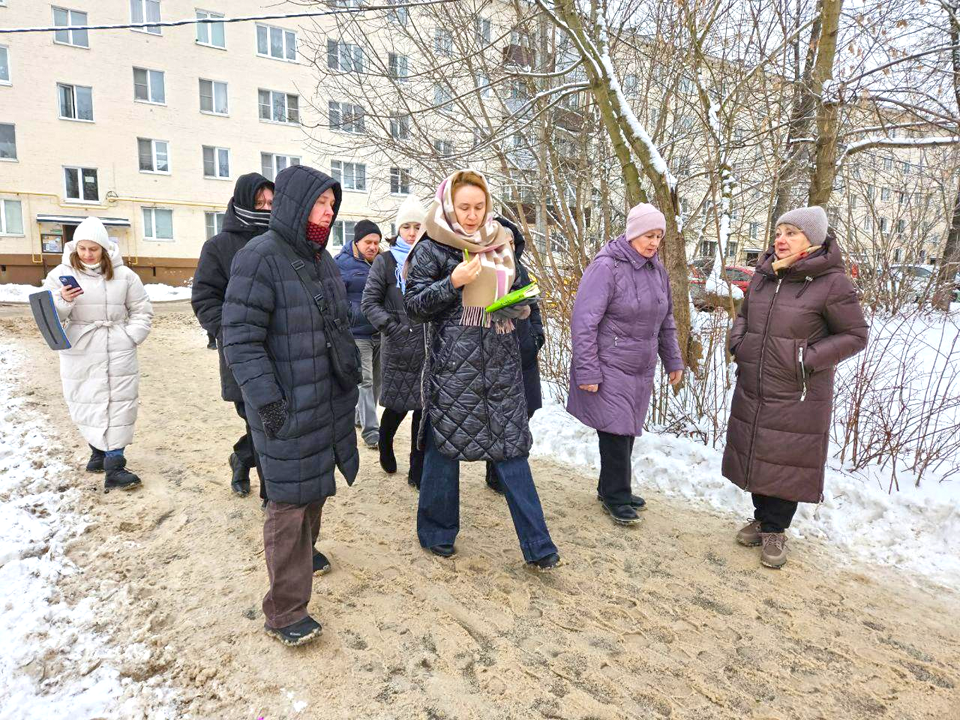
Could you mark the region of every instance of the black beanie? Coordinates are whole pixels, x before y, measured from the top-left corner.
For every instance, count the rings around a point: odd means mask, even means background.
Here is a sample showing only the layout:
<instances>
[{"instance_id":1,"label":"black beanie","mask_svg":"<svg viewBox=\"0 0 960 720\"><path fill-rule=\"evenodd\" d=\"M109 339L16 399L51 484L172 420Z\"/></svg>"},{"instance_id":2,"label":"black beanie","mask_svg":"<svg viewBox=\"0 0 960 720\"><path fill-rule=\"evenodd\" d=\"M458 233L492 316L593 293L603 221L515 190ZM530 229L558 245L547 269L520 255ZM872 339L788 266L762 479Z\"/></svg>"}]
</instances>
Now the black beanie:
<instances>
[{"instance_id":1,"label":"black beanie","mask_svg":"<svg viewBox=\"0 0 960 720\"><path fill-rule=\"evenodd\" d=\"M353 240L354 244L366 236L373 233L382 238L383 236L378 226L372 221L364 219L356 223Z\"/></svg>"}]
</instances>

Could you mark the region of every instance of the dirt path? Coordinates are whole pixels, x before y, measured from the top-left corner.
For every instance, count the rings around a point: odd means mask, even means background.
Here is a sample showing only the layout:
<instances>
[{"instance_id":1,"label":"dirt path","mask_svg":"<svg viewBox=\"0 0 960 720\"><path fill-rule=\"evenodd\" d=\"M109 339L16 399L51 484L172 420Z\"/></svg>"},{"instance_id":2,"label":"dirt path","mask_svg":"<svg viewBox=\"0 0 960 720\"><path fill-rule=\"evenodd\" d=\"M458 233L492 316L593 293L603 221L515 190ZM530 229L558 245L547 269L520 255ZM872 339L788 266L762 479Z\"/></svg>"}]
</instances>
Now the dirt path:
<instances>
[{"instance_id":1,"label":"dirt path","mask_svg":"<svg viewBox=\"0 0 960 720\"><path fill-rule=\"evenodd\" d=\"M401 476L384 476L373 453L362 450L362 473L352 489L343 485L325 509L320 547L330 556L336 571L316 581L311 611L325 626L321 642L298 650L286 649L263 635L260 602L266 586L259 501L231 496L226 459L241 427L231 407L219 400L216 358L184 305L164 306L141 353L142 403L136 443L127 454L145 488L133 494L99 492L100 479L81 472L86 456L63 404L55 356L42 345L24 308L0 310L0 338L17 341L32 361L17 381L32 397L31 410L45 414L76 474L67 480L83 487L92 525L69 553L84 572L63 579L62 590L70 602L127 588L132 602L104 628L119 645L143 643L147 650L120 669L138 681L156 676L182 693L181 715L205 718L610 718L939 718L960 718L960 596L940 588L915 586L896 571L839 567L830 549L810 541L796 542L790 566L779 573L759 568L756 551L735 545L731 519L650 493L642 527L624 530L611 525L593 498L594 480L577 469L536 461L534 471L551 530L567 565L545 576L524 568L504 501L485 488L479 466L464 466L459 557L446 562L425 554L417 545L414 526L417 497ZM408 441L405 423L397 448Z\"/></svg>"}]
</instances>

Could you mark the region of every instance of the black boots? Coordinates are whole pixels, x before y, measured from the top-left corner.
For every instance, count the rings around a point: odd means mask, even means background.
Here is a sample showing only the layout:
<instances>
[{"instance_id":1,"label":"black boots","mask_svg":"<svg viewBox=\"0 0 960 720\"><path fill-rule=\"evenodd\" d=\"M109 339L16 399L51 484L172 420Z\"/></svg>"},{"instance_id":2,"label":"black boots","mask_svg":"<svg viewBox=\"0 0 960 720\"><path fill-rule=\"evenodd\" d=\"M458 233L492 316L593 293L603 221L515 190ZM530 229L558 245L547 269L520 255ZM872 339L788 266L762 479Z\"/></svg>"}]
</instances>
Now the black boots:
<instances>
[{"instance_id":1,"label":"black boots","mask_svg":"<svg viewBox=\"0 0 960 720\"><path fill-rule=\"evenodd\" d=\"M90 446L92 452L86 467L86 471L90 473L104 473L104 463L105 453L91 445Z\"/></svg>"},{"instance_id":2,"label":"black boots","mask_svg":"<svg viewBox=\"0 0 960 720\"><path fill-rule=\"evenodd\" d=\"M232 453L229 459L229 463L232 471L232 476L231 487L234 493L241 497L246 497L250 492L250 479L249 477L250 469L244 465L236 453Z\"/></svg>"},{"instance_id":3,"label":"black boots","mask_svg":"<svg viewBox=\"0 0 960 720\"><path fill-rule=\"evenodd\" d=\"M319 637L322 631L322 626L312 618L308 616L306 618L285 627L277 629L272 628L265 624L264 628L268 635L276 639L283 644L291 647L305 644Z\"/></svg>"},{"instance_id":4,"label":"black boots","mask_svg":"<svg viewBox=\"0 0 960 720\"><path fill-rule=\"evenodd\" d=\"M112 456L104 458L104 467L106 475L104 486L105 492L116 489L128 490L140 486L141 482L140 478L136 475L126 470L126 459L122 456Z\"/></svg>"},{"instance_id":5,"label":"black boots","mask_svg":"<svg viewBox=\"0 0 960 720\"><path fill-rule=\"evenodd\" d=\"M496 471L494 462L488 461L486 463L486 474L485 478L487 486L496 493L503 495L504 491Z\"/></svg>"},{"instance_id":6,"label":"black boots","mask_svg":"<svg viewBox=\"0 0 960 720\"><path fill-rule=\"evenodd\" d=\"M379 445L379 459L381 468L388 474L394 474L397 470L397 463L393 448L393 437L381 433Z\"/></svg>"},{"instance_id":7,"label":"black boots","mask_svg":"<svg viewBox=\"0 0 960 720\"><path fill-rule=\"evenodd\" d=\"M630 505L610 505L604 500L601 505L611 517L615 523L622 525L632 525L640 522L640 518L635 508Z\"/></svg>"},{"instance_id":8,"label":"black boots","mask_svg":"<svg viewBox=\"0 0 960 720\"><path fill-rule=\"evenodd\" d=\"M408 484L418 490L420 489L423 470L424 454L421 450L410 454L410 463L407 480Z\"/></svg>"}]
</instances>

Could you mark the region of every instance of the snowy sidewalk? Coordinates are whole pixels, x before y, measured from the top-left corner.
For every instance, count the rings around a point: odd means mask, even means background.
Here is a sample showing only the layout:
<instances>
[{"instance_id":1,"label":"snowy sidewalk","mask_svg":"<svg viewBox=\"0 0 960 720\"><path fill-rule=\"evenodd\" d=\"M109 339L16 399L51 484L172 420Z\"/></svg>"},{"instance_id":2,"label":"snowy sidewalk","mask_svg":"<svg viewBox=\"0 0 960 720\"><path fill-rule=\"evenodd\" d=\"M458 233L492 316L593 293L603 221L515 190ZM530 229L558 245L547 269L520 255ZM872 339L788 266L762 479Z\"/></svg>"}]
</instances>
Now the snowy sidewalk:
<instances>
[{"instance_id":1,"label":"snowy sidewalk","mask_svg":"<svg viewBox=\"0 0 960 720\"><path fill-rule=\"evenodd\" d=\"M176 287L160 284L146 284L144 287L151 302L167 302L189 300L191 296L191 287ZM0 302L13 303L27 303L30 294L40 291L42 288L31 285L0 284Z\"/></svg>"}]
</instances>

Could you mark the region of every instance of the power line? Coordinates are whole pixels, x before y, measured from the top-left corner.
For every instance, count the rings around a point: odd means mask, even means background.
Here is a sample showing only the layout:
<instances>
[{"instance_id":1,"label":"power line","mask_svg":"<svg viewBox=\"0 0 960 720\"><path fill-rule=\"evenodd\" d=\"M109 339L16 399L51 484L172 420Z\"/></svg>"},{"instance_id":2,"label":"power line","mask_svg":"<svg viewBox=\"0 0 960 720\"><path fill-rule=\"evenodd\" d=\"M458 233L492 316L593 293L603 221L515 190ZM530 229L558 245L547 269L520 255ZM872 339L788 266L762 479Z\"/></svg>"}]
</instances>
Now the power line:
<instances>
[{"instance_id":1,"label":"power line","mask_svg":"<svg viewBox=\"0 0 960 720\"><path fill-rule=\"evenodd\" d=\"M21 28L0 28L0 34L19 34L63 31L67 30L76 31L134 29L143 29L161 27L176 27L197 24L234 23L269 20L360 14L373 11L394 10L405 8L412 8L450 3L456 0L423 0L419 2L379 5L371 5L353 8L341 8L330 10L248 16L229 18L192 18L183 20L101 25L44 26Z\"/></svg>"}]
</instances>

